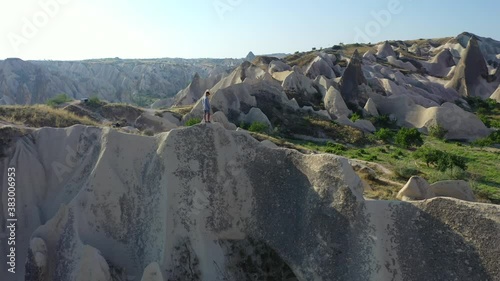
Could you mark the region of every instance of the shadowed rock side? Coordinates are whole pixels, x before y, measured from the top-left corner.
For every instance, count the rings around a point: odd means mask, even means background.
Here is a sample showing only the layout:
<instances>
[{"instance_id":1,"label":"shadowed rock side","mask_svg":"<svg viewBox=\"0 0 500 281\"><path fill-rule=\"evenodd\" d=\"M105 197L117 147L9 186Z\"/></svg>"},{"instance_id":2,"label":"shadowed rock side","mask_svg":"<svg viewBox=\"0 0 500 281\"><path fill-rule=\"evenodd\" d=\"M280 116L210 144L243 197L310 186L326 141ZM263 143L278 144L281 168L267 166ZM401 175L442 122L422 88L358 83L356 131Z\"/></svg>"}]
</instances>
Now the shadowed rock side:
<instances>
[{"instance_id":1,"label":"shadowed rock side","mask_svg":"<svg viewBox=\"0 0 500 281\"><path fill-rule=\"evenodd\" d=\"M469 42L463 56L457 66L452 80L447 85L447 87L455 89L461 95L465 97L472 96L477 96L485 98L484 94L488 92L491 96L491 91L483 89L489 74L486 63L476 38L472 37Z\"/></svg>"},{"instance_id":2,"label":"shadowed rock side","mask_svg":"<svg viewBox=\"0 0 500 281\"><path fill-rule=\"evenodd\" d=\"M21 171L30 171L30 177L19 177L19 216L18 244L27 246L18 248L18 262L27 266L10 280L60 280L259 280L263 278L281 280L499 280L500 230L500 207L492 205L476 204L448 199L436 199L420 202L365 201L362 196L363 186L346 159L330 155L305 155L286 149L270 149L243 132L227 131L218 124L207 124L173 131L153 137L129 135L106 129L102 130L78 126L63 130L40 129L23 138L10 148L2 162L2 176L6 167L14 165ZM79 157L70 157L62 148L66 148ZM3 268L6 263L3 254L0 259ZM2 178L3 195L7 188ZM54 163L66 169L54 169ZM5 243L1 243L0 250L5 251Z\"/></svg>"},{"instance_id":3,"label":"shadowed rock side","mask_svg":"<svg viewBox=\"0 0 500 281\"><path fill-rule=\"evenodd\" d=\"M362 70L362 59L356 49L340 81L340 91L342 96L346 103L352 103L356 104L360 103L364 105L368 98L362 97L361 92L359 86L363 84L368 84Z\"/></svg>"}]
</instances>

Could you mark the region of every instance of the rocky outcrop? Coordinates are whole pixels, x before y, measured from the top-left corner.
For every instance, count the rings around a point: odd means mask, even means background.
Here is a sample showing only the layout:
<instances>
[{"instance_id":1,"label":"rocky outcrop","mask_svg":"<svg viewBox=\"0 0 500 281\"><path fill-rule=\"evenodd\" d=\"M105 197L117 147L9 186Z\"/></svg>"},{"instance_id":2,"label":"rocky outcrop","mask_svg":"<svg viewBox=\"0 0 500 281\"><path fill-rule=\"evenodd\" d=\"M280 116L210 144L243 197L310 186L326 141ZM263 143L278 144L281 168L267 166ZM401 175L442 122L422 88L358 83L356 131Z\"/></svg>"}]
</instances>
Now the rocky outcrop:
<instances>
[{"instance_id":1,"label":"rocky outcrop","mask_svg":"<svg viewBox=\"0 0 500 281\"><path fill-rule=\"evenodd\" d=\"M269 73L272 74L276 72L291 71L292 69L291 67L283 62L278 60L273 60L269 65Z\"/></svg>"},{"instance_id":2,"label":"rocky outcrop","mask_svg":"<svg viewBox=\"0 0 500 281\"><path fill-rule=\"evenodd\" d=\"M352 114L352 111L348 109L348 108L339 91L332 86L328 89L328 90L324 98L324 101L325 107L328 112L332 118L338 118L344 116L346 117Z\"/></svg>"},{"instance_id":3,"label":"rocky outcrop","mask_svg":"<svg viewBox=\"0 0 500 281\"><path fill-rule=\"evenodd\" d=\"M363 84L368 84L362 70L362 59L360 56L358 51L356 50L353 55L346 69L343 74L339 84L340 84L340 91L344 100L349 103L358 103L366 97L362 97L361 92L359 86ZM366 100L362 103L366 102Z\"/></svg>"},{"instance_id":4,"label":"rocky outcrop","mask_svg":"<svg viewBox=\"0 0 500 281\"><path fill-rule=\"evenodd\" d=\"M420 105L415 104L410 97L404 95L388 97L388 98L373 95L372 97L376 103L380 114L388 115L392 115L397 119L397 124L401 126L427 129L433 126L438 125L443 128L448 132L445 137L448 139L463 140L474 140L488 136L491 132L475 114L468 112L453 103L444 103L443 105L426 108Z\"/></svg>"},{"instance_id":5,"label":"rocky outcrop","mask_svg":"<svg viewBox=\"0 0 500 281\"><path fill-rule=\"evenodd\" d=\"M476 38L472 37L469 42L467 47L462 57L455 70L455 73L452 79L447 85L448 88L455 89L463 97L475 96L486 98L485 94L489 95L492 93L485 87L486 79L489 75L488 69L484 58Z\"/></svg>"},{"instance_id":6,"label":"rocky outcrop","mask_svg":"<svg viewBox=\"0 0 500 281\"><path fill-rule=\"evenodd\" d=\"M426 180L422 178L417 176L412 176L405 186L401 189L397 195L397 198L401 200L408 201L419 200L423 200L432 198L436 197L435 193L430 189L430 185Z\"/></svg>"},{"instance_id":7,"label":"rocky outcrop","mask_svg":"<svg viewBox=\"0 0 500 281\"><path fill-rule=\"evenodd\" d=\"M250 51L245 58L246 61L251 62L256 58L255 54L251 51Z\"/></svg>"},{"instance_id":8,"label":"rocky outcrop","mask_svg":"<svg viewBox=\"0 0 500 281\"><path fill-rule=\"evenodd\" d=\"M490 97L491 99L496 100L499 104L500 102L500 86Z\"/></svg>"},{"instance_id":9,"label":"rocky outcrop","mask_svg":"<svg viewBox=\"0 0 500 281\"><path fill-rule=\"evenodd\" d=\"M452 69L456 64L453 56L449 48L445 48L440 52L428 63L423 63L424 67L430 75L437 77L447 77Z\"/></svg>"},{"instance_id":10,"label":"rocky outcrop","mask_svg":"<svg viewBox=\"0 0 500 281\"><path fill-rule=\"evenodd\" d=\"M148 112L140 115L134 123L134 127L142 131L146 131L147 130L151 131L155 133L166 132L171 130L177 128L180 124L179 120L172 116L167 112L163 117L153 115Z\"/></svg>"},{"instance_id":11,"label":"rocky outcrop","mask_svg":"<svg viewBox=\"0 0 500 281\"><path fill-rule=\"evenodd\" d=\"M365 111L369 116L378 117L379 115L375 102L374 103L373 99L369 98L364 108Z\"/></svg>"},{"instance_id":12,"label":"rocky outcrop","mask_svg":"<svg viewBox=\"0 0 500 281\"><path fill-rule=\"evenodd\" d=\"M182 90L176 95L174 100L171 106L181 106L193 104L195 103L202 97L206 90L210 89L214 86L223 78L222 75L218 75L211 77L206 78L202 78L196 73L192 81L188 86L188 87ZM167 104L163 104L163 106L170 106Z\"/></svg>"},{"instance_id":13,"label":"rocky outcrop","mask_svg":"<svg viewBox=\"0 0 500 281\"><path fill-rule=\"evenodd\" d=\"M393 57L397 57L392 47L389 43L390 42L386 41L378 46L378 50L376 54L376 56L382 58Z\"/></svg>"},{"instance_id":14,"label":"rocky outcrop","mask_svg":"<svg viewBox=\"0 0 500 281\"><path fill-rule=\"evenodd\" d=\"M424 179L414 175L400 191L397 196L398 199L405 201L424 200L439 197L448 197L465 201L475 202L476 200L472 190L468 182L456 180L439 181L431 185Z\"/></svg>"},{"instance_id":15,"label":"rocky outcrop","mask_svg":"<svg viewBox=\"0 0 500 281\"><path fill-rule=\"evenodd\" d=\"M468 182L464 181L449 180L447 181L443 181L437 182L433 184L429 187L432 192L437 196L444 197L449 197L458 199L466 201L475 202L476 200L474 194L470 185Z\"/></svg>"},{"instance_id":16,"label":"rocky outcrop","mask_svg":"<svg viewBox=\"0 0 500 281\"><path fill-rule=\"evenodd\" d=\"M252 138L247 133L227 131L217 124L204 124L151 137L124 134L111 130L77 126L63 130L46 128L38 130L9 147L7 156L1 159L3 175L7 167L14 166L21 171L30 171L30 177L19 177L17 199L22 202L17 213L20 224L17 230L17 263L24 266L9 280L81 280L148 280L247 280L244 273L253 274L251 279L268 278L311 280L491 280L500 275L498 230L500 226L500 208L494 205L478 204L442 198L419 202L365 201L362 196L363 184L346 159L330 155L305 155L286 149L270 149ZM283 271L267 270L277 264ZM0 262L6 265L6 256L1 255ZM6 181L2 181L2 191L7 190ZM6 244L1 243L0 250L6 252Z\"/></svg>"},{"instance_id":17,"label":"rocky outcrop","mask_svg":"<svg viewBox=\"0 0 500 281\"><path fill-rule=\"evenodd\" d=\"M296 71L292 71L284 80L282 84L283 90L288 93L288 91L292 95L304 96L304 99L308 99L318 93L318 90L314 86L313 80L310 79L304 75Z\"/></svg>"},{"instance_id":18,"label":"rocky outcrop","mask_svg":"<svg viewBox=\"0 0 500 281\"><path fill-rule=\"evenodd\" d=\"M238 127L234 124L229 122L227 118L223 112L221 111L217 111L212 115L211 120L214 122L222 124L223 127L228 130L236 130L237 128Z\"/></svg>"},{"instance_id":19,"label":"rocky outcrop","mask_svg":"<svg viewBox=\"0 0 500 281\"><path fill-rule=\"evenodd\" d=\"M247 114L243 114L243 116L239 118L247 124L252 124L256 122L267 125L268 130L272 129L273 127L267 116L258 108L255 107L250 109L250 110Z\"/></svg>"},{"instance_id":20,"label":"rocky outcrop","mask_svg":"<svg viewBox=\"0 0 500 281\"><path fill-rule=\"evenodd\" d=\"M270 81L274 79L272 79L271 75L264 70L248 61L245 61L228 75L218 82L215 86L210 89L210 92L213 94L220 90L227 88L233 85L240 84L246 82L264 80Z\"/></svg>"},{"instance_id":21,"label":"rocky outcrop","mask_svg":"<svg viewBox=\"0 0 500 281\"><path fill-rule=\"evenodd\" d=\"M329 79L333 78L337 78L333 70L333 65L332 61L329 56L325 54L322 56L318 56L310 63L306 69L305 74L308 78L314 79L320 75L324 76Z\"/></svg>"}]
</instances>

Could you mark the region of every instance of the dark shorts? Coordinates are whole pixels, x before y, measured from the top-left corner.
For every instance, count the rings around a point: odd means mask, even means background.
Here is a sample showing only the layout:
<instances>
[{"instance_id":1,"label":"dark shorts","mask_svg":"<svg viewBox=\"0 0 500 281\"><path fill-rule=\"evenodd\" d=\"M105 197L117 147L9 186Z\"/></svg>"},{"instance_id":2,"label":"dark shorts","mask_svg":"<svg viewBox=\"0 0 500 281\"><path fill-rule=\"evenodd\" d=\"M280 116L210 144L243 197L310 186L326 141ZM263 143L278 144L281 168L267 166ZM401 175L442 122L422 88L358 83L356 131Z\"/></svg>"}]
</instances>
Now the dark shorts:
<instances>
[{"instance_id":1,"label":"dark shorts","mask_svg":"<svg viewBox=\"0 0 500 281\"><path fill-rule=\"evenodd\" d=\"M209 114L210 112L210 110L204 110L204 111L205 114Z\"/></svg>"}]
</instances>

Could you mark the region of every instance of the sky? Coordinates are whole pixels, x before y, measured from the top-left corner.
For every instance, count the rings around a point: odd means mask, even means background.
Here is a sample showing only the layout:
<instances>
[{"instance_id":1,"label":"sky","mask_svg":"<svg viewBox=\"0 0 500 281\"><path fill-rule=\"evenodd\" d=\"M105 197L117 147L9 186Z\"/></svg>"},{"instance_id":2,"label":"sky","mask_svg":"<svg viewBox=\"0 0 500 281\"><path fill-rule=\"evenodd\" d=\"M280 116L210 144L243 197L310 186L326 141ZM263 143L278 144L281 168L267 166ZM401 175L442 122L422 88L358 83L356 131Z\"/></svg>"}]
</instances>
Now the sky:
<instances>
[{"instance_id":1,"label":"sky","mask_svg":"<svg viewBox=\"0 0 500 281\"><path fill-rule=\"evenodd\" d=\"M451 37L466 31L482 36L500 40L500 16L500 0L467 1L463 0L336 0L301 1L291 0L74 0L0 0L0 59L15 57L27 60L75 60L105 58L160 58L169 57L192 58L243 58L250 50L256 54L287 53L329 47L339 43L370 42L374 43L387 40Z\"/></svg>"}]
</instances>

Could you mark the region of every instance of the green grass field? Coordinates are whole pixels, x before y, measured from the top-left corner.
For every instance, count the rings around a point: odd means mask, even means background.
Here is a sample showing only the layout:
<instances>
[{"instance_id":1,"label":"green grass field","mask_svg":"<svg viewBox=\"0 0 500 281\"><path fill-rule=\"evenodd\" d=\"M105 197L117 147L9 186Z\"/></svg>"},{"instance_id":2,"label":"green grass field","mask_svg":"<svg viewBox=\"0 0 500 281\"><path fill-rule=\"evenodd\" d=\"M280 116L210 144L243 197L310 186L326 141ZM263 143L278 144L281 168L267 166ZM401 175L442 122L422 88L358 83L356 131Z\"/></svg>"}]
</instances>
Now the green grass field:
<instances>
[{"instance_id":1,"label":"green grass field","mask_svg":"<svg viewBox=\"0 0 500 281\"><path fill-rule=\"evenodd\" d=\"M355 148L339 145L323 144L297 140L286 140L300 148L322 153L331 153L351 159L356 159L380 164L395 173L389 180L402 184L406 183L410 177L418 175L426 179L431 183L443 180L464 180L469 181L479 201L491 203L500 204L500 149L494 148L483 148L461 143L446 142L430 137L424 137L424 146L429 147L464 157L469 161L467 163L468 167L465 172L458 168L449 169L444 172L440 172L435 167L426 165L422 160L418 160L413 157L416 149L406 149L391 145L374 145L362 148ZM384 196L374 196L380 199L394 199L396 194L393 185L388 185L389 190L382 192ZM373 183L377 189L384 188L384 182L376 181Z\"/></svg>"}]
</instances>

